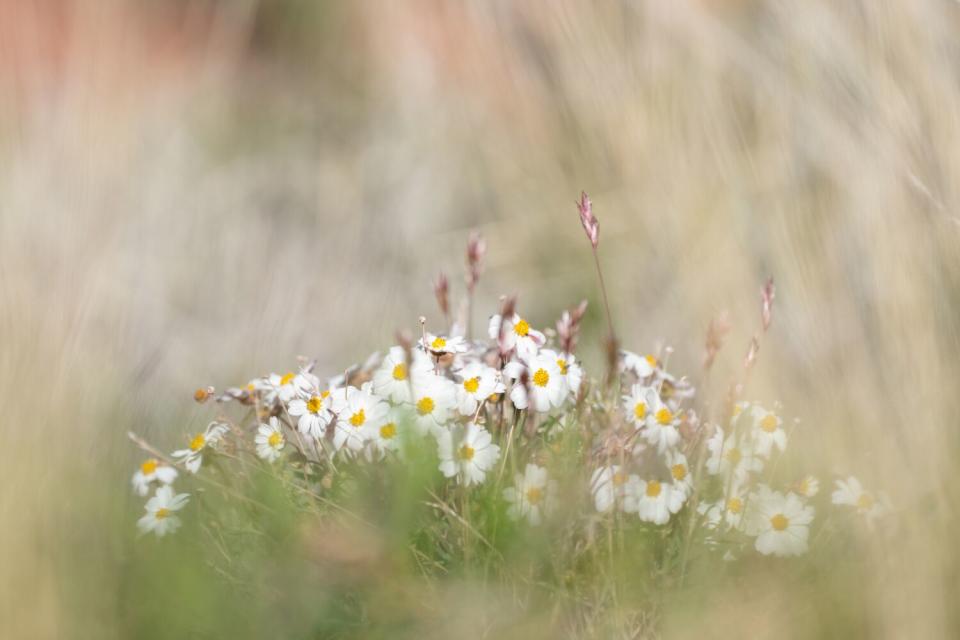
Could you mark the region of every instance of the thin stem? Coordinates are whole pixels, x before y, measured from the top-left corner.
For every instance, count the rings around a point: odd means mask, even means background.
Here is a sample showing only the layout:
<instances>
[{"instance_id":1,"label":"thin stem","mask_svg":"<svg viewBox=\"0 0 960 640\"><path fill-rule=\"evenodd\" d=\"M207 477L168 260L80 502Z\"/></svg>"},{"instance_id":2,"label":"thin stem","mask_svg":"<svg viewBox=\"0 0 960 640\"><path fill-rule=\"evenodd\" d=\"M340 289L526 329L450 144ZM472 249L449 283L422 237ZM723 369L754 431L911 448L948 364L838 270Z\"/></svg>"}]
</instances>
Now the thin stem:
<instances>
[{"instance_id":1,"label":"thin stem","mask_svg":"<svg viewBox=\"0 0 960 640\"><path fill-rule=\"evenodd\" d=\"M612 322L612 316L609 305L608 296L602 271L600 264L597 250L594 247L593 253L595 264L599 279L606 315L608 326L608 330L611 340L615 340L616 338Z\"/></svg>"}]
</instances>

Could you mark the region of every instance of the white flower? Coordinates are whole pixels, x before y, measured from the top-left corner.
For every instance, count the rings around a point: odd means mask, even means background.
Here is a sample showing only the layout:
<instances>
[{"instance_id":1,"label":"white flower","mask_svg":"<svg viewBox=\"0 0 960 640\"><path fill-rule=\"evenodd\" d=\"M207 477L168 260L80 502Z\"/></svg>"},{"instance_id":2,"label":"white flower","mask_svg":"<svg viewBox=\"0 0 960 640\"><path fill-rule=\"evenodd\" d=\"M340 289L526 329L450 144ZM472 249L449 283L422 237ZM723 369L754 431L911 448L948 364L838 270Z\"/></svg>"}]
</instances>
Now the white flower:
<instances>
[{"instance_id":1,"label":"white flower","mask_svg":"<svg viewBox=\"0 0 960 640\"><path fill-rule=\"evenodd\" d=\"M679 511L687 498L684 490L675 488L672 483L666 483L655 479L645 480L631 474L626 490L624 501L624 511L630 513L637 513L641 521L649 522L660 525L665 524L669 521L670 515Z\"/></svg>"},{"instance_id":2,"label":"white flower","mask_svg":"<svg viewBox=\"0 0 960 640\"><path fill-rule=\"evenodd\" d=\"M729 527L736 529L740 527L747 502L747 496L738 483L734 483L729 489L725 497L715 503L701 503L698 507L698 512L705 516L705 527L710 528L716 528L722 520Z\"/></svg>"},{"instance_id":3,"label":"white flower","mask_svg":"<svg viewBox=\"0 0 960 640\"><path fill-rule=\"evenodd\" d=\"M626 491L626 487L630 478L625 471L622 471L620 465L612 465L596 469L591 477L590 490L593 497L596 510L602 513L607 512L618 503L622 506Z\"/></svg>"},{"instance_id":4,"label":"white flower","mask_svg":"<svg viewBox=\"0 0 960 640\"><path fill-rule=\"evenodd\" d=\"M405 361L405 356L403 348L399 346L393 346L378 369L374 372L372 380L373 390L379 396L396 403L411 402L411 377L415 380L432 372L433 366L429 358L423 351L415 350L411 352L412 362L409 366Z\"/></svg>"},{"instance_id":5,"label":"white flower","mask_svg":"<svg viewBox=\"0 0 960 640\"><path fill-rule=\"evenodd\" d=\"M650 376L656 372L658 367L657 359L652 355L641 356L629 351L621 350L622 361L624 370L632 371L639 379L644 379Z\"/></svg>"},{"instance_id":6,"label":"white flower","mask_svg":"<svg viewBox=\"0 0 960 640\"><path fill-rule=\"evenodd\" d=\"M173 452L172 457L181 460L188 471L195 474L199 471L202 463L202 453L204 449L214 446L220 441L227 432L228 428L225 424L216 422L211 422L203 433L196 434L190 441L187 449L179 450Z\"/></svg>"},{"instance_id":7,"label":"white flower","mask_svg":"<svg viewBox=\"0 0 960 640\"><path fill-rule=\"evenodd\" d=\"M333 439L334 448L339 451L345 446L350 451L356 452L363 448L364 444L384 422L389 409L388 405L381 399L372 393L370 384L366 383L359 389L351 386L337 390L331 394L333 410L337 415L337 419Z\"/></svg>"},{"instance_id":8,"label":"white flower","mask_svg":"<svg viewBox=\"0 0 960 640\"><path fill-rule=\"evenodd\" d=\"M171 484L176 478L178 474L175 468L164 463L156 459L151 458L143 462L140 467L134 474L132 478L132 485L135 492L141 496L146 496L153 481L157 481L165 485Z\"/></svg>"},{"instance_id":9,"label":"white flower","mask_svg":"<svg viewBox=\"0 0 960 640\"><path fill-rule=\"evenodd\" d=\"M137 525L142 533L154 532L160 538L168 533L172 533L180 527L180 519L173 514L187 504L189 498L189 494L174 494L173 488L167 484L158 488L154 496L149 499L145 505L146 515L140 518Z\"/></svg>"},{"instance_id":10,"label":"white flower","mask_svg":"<svg viewBox=\"0 0 960 640\"><path fill-rule=\"evenodd\" d=\"M459 380L456 389L457 404L460 414L466 416L473 416L476 412L480 403L494 394L504 393L505 389L498 371L480 362L475 362L467 365L455 373Z\"/></svg>"},{"instance_id":11,"label":"white flower","mask_svg":"<svg viewBox=\"0 0 960 640\"><path fill-rule=\"evenodd\" d=\"M266 384L262 387L265 391L264 396L264 402L269 405L274 403L278 399L285 404L289 403L294 397L305 393L304 385L309 385L309 380L302 375L294 374L292 371L282 375L274 373L270 374L266 379Z\"/></svg>"},{"instance_id":12,"label":"white flower","mask_svg":"<svg viewBox=\"0 0 960 640\"><path fill-rule=\"evenodd\" d=\"M650 412L650 408L655 405L656 390L650 387L639 384L633 384L629 394L622 396L622 404L625 415L628 421L638 429L643 428L647 423L647 419Z\"/></svg>"},{"instance_id":13,"label":"white flower","mask_svg":"<svg viewBox=\"0 0 960 640\"><path fill-rule=\"evenodd\" d=\"M745 517L745 527L747 535L756 536L755 549L763 555L790 556L801 555L807 551L808 545L809 526L814 517L814 508L804 504L800 497L792 493L785 495L772 491L769 487L762 485L749 497Z\"/></svg>"},{"instance_id":14,"label":"white flower","mask_svg":"<svg viewBox=\"0 0 960 640\"><path fill-rule=\"evenodd\" d=\"M465 353L468 349L468 345L462 336L451 336L451 337L435 335L426 331L421 341L421 346L435 356L440 356L446 354L456 354Z\"/></svg>"},{"instance_id":15,"label":"white flower","mask_svg":"<svg viewBox=\"0 0 960 640\"><path fill-rule=\"evenodd\" d=\"M455 391L452 381L437 375L432 372L414 380L414 425L421 434L431 433L443 427L451 417L451 413L455 406Z\"/></svg>"},{"instance_id":16,"label":"white flower","mask_svg":"<svg viewBox=\"0 0 960 640\"><path fill-rule=\"evenodd\" d=\"M679 451L674 450L666 451L665 462L671 475L674 488L679 491L683 492L685 496L689 496L693 485L693 477L690 470L686 456Z\"/></svg>"},{"instance_id":17,"label":"white flower","mask_svg":"<svg viewBox=\"0 0 960 640\"><path fill-rule=\"evenodd\" d=\"M750 405L745 413L751 424L751 430L755 451L759 456L768 457L775 446L781 452L785 450L787 443L787 435L782 426L782 420L774 413L769 411L758 405Z\"/></svg>"},{"instance_id":18,"label":"white flower","mask_svg":"<svg viewBox=\"0 0 960 640\"><path fill-rule=\"evenodd\" d=\"M279 422L276 416L271 416L269 420L269 424L260 424L255 438L256 452L259 457L269 462L273 462L279 458L281 450L285 447L285 439Z\"/></svg>"},{"instance_id":19,"label":"white flower","mask_svg":"<svg viewBox=\"0 0 960 640\"><path fill-rule=\"evenodd\" d=\"M566 395L574 397L578 394L580 386L582 382L583 373L573 354L567 353L558 353L552 350L545 349L540 352L546 357L555 359L557 366L566 389Z\"/></svg>"},{"instance_id":20,"label":"white flower","mask_svg":"<svg viewBox=\"0 0 960 640\"><path fill-rule=\"evenodd\" d=\"M646 419L646 427L642 435L650 445L656 445L658 453L663 454L667 449L675 447L680 442L680 434L678 429L679 421L679 415L670 409L668 405L661 400L656 391L647 394L647 399L649 403Z\"/></svg>"},{"instance_id":21,"label":"white flower","mask_svg":"<svg viewBox=\"0 0 960 640\"><path fill-rule=\"evenodd\" d=\"M503 494L504 498L509 504L507 513L510 518L515 520L526 518L531 525L536 526L540 524L544 516L555 508L557 487L555 482L549 480L547 470L534 464L527 464L523 474L515 474L515 486L504 489Z\"/></svg>"},{"instance_id":22,"label":"white flower","mask_svg":"<svg viewBox=\"0 0 960 640\"><path fill-rule=\"evenodd\" d=\"M515 407L522 410L531 407L538 412L545 412L563 405L567 397L568 389L555 357L546 352L542 352L526 359L525 361L512 361L505 366L503 371L505 375L515 380L511 390L510 397ZM522 381L526 370L526 386Z\"/></svg>"},{"instance_id":23,"label":"white flower","mask_svg":"<svg viewBox=\"0 0 960 640\"><path fill-rule=\"evenodd\" d=\"M500 454L499 446L493 444L490 433L474 423L452 425L449 429L440 429L435 432L440 460L439 469L447 478L456 477L460 483L466 485L479 484L484 480L486 472L495 464Z\"/></svg>"},{"instance_id":24,"label":"white flower","mask_svg":"<svg viewBox=\"0 0 960 640\"><path fill-rule=\"evenodd\" d=\"M816 496L819 491L819 482L817 478L811 475L809 475L796 482L791 487L792 491L803 497L810 498Z\"/></svg>"},{"instance_id":25,"label":"white flower","mask_svg":"<svg viewBox=\"0 0 960 640\"><path fill-rule=\"evenodd\" d=\"M502 320L501 315L493 315L490 319L488 327L488 336L496 342L500 339L501 321L503 325L503 345L507 353L515 349L518 357L527 358L535 354L546 341L544 334L531 328L528 322L517 314L513 314L513 316Z\"/></svg>"},{"instance_id":26,"label":"white flower","mask_svg":"<svg viewBox=\"0 0 960 640\"><path fill-rule=\"evenodd\" d=\"M330 403L330 391L325 390L320 392L316 392L305 398L295 398L290 402L287 410L290 415L298 418L298 431L319 440L324 436L327 427L332 418Z\"/></svg>"},{"instance_id":27,"label":"white flower","mask_svg":"<svg viewBox=\"0 0 960 640\"><path fill-rule=\"evenodd\" d=\"M844 480L836 480L836 487L831 496L832 504L850 506L855 508L858 514L866 518L867 522L871 523L875 519L886 514L890 509L889 499L883 494L875 494L865 491L857 478L851 476Z\"/></svg>"},{"instance_id":28,"label":"white flower","mask_svg":"<svg viewBox=\"0 0 960 640\"><path fill-rule=\"evenodd\" d=\"M708 440L707 445L710 455L706 463L707 470L712 475L732 473L737 480L743 480L752 472L758 472L762 470L764 462L753 450L750 441L738 441L734 434L724 439L723 428L717 427L714 435Z\"/></svg>"}]
</instances>

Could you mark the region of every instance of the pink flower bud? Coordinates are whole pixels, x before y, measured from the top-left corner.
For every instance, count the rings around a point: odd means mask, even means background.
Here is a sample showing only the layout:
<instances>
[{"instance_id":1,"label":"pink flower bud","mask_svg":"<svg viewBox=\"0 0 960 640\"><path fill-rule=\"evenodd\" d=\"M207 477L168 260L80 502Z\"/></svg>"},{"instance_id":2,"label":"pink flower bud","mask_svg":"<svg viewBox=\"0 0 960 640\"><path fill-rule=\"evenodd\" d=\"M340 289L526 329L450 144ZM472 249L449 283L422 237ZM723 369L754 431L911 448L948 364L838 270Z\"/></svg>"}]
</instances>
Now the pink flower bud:
<instances>
[{"instance_id":1,"label":"pink flower bud","mask_svg":"<svg viewBox=\"0 0 960 640\"><path fill-rule=\"evenodd\" d=\"M439 307L444 316L449 316L449 283L445 274L441 272L434 283L434 291L437 301Z\"/></svg>"},{"instance_id":2,"label":"pink flower bud","mask_svg":"<svg viewBox=\"0 0 960 640\"><path fill-rule=\"evenodd\" d=\"M478 282L483 269L483 262L486 252L486 243L483 237L476 231L472 231L468 239L467 250L467 272L466 283L469 291L472 292Z\"/></svg>"},{"instance_id":3,"label":"pink flower bud","mask_svg":"<svg viewBox=\"0 0 960 640\"><path fill-rule=\"evenodd\" d=\"M580 200L577 204L582 225L594 249L597 249L599 238L599 223L592 211L592 203L586 193L582 191Z\"/></svg>"}]
</instances>

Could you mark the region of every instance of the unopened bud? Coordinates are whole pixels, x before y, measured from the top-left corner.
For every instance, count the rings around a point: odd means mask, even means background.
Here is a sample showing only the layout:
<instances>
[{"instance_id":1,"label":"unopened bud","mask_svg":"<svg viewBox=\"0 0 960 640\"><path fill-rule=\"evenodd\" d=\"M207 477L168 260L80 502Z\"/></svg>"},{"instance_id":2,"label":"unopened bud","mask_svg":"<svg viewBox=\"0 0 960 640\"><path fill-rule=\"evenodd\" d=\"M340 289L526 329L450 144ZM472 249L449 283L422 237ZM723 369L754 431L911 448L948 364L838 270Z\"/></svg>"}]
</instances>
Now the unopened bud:
<instances>
[{"instance_id":1,"label":"unopened bud","mask_svg":"<svg viewBox=\"0 0 960 640\"><path fill-rule=\"evenodd\" d=\"M442 272L441 272L434 283L434 291L439 308L445 317L449 316L449 283L446 275Z\"/></svg>"},{"instance_id":2,"label":"unopened bud","mask_svg":"<svg viewBox=\"0 0 960 640\"><path fill-rule=\"evenodd\" d=\"M578 208L582 225L594 249L597 249L599 238L599 223L592 211L592 203L587 194L582 191L580 201L576 203Z\"/></svg>"}]
</instances>

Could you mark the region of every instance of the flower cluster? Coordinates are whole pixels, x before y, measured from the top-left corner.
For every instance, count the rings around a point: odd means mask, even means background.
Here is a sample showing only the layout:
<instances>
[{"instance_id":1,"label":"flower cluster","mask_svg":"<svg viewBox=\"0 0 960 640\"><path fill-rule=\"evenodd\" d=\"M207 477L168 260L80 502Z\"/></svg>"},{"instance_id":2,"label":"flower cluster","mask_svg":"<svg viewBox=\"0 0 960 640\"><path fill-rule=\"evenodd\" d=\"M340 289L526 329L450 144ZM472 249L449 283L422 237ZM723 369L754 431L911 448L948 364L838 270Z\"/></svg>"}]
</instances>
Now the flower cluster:
<instances>
[{"instance_id":1,"label":"flower cluster","mask_svg":"<svg viewBox=\"0 0 960 640\"><path fill-rule=\"evenodd\" d=\"M422 317L418 341L398 333L398 344L339 375L324 379L315 374L315 362L304 362L292 372L269 374L217 395L210 387L196 392L196 401L237 402L252 409L253 424L236 423L221 416L168 457L135 438L152 455L132 477L134 491L144 497L156 486L138 528L162 536L181 524L175 513L187 504L188 495L173 492L179 468L191 475L201 474L205 455L215 455L229 442L231 457L254 455L270 470L288 464L335 468L344 459L359 465L404 464L411 444L435 450L437 471L461 492L492 481L505 515L534 527L549 521L559 507L558 482L546 451L557 433L571 428L578 434L580 499L593 507L580 510L584 523L604 520L621 526L665 527L702 540L708 549L722 548L728 558L752 547L763 555L793 556L807 552L819 483L812 475L784 485L775 472L792 436L779 408L740 400L743 383L734 383L721 417L695 405L696 391L688 378L668 373L669 348L645 355L612 347L609 368L603 382L587 377L575 353L586 303L564 312L554 328L538 330L510 297L503 300L499 312L489 317L485 339L472 339L462 317L438 334L428 331ZM854 477L839 480L831 501L864 517L869 526L891 508L886 496L867 493ZM468 250L468 310L480 272L485 243L473 235ZM595 252L598 225L585 193L578 207ZM708 370L722 344L722 326L712 323L704 363ZM449 317L449 282L442 275L434 290L445 317ZM769 327L774 288L770 282L763 290L762 332ZM753 338L744 367L753 366L760 336ZM302 482L316 482L320 474L303 474ZM609 316L610 344L617 344Z\"/></svg>"}]
</instances>

